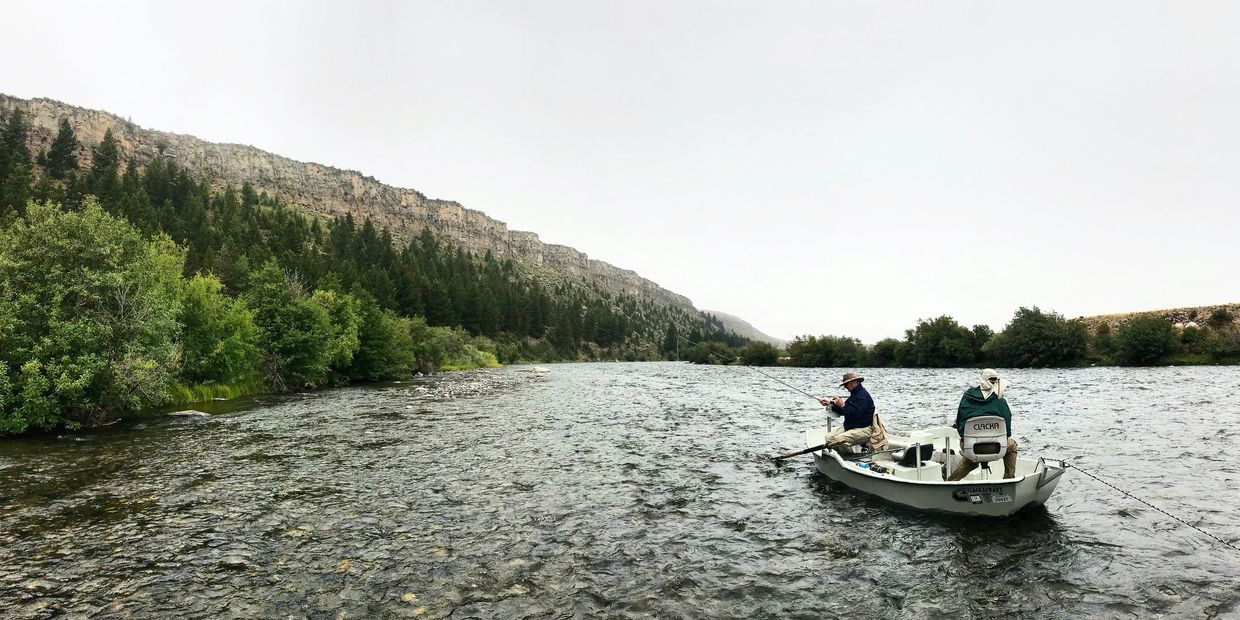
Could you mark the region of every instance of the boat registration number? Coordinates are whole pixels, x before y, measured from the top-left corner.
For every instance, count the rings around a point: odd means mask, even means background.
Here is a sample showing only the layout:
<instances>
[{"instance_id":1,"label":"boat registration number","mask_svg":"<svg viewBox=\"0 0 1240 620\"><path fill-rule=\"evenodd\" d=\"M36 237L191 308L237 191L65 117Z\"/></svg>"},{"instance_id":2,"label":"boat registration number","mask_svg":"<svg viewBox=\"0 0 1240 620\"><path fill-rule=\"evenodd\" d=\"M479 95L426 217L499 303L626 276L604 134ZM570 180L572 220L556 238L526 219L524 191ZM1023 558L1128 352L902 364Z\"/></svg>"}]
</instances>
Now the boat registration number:
<instances>
[{"instance_id":1,"label":"boat registration number","mask_svg":"<svg viewBox=\"0 0 1240 620\"><path fill-rule=\"evenodd\" d=\"M988 503L1006 503L1014 501L1012 495L1005 493L1003 488L998 487L964 487L953 491L953 498L957 501L966 502L975 504Z\"/></svg>"}]
</instances>

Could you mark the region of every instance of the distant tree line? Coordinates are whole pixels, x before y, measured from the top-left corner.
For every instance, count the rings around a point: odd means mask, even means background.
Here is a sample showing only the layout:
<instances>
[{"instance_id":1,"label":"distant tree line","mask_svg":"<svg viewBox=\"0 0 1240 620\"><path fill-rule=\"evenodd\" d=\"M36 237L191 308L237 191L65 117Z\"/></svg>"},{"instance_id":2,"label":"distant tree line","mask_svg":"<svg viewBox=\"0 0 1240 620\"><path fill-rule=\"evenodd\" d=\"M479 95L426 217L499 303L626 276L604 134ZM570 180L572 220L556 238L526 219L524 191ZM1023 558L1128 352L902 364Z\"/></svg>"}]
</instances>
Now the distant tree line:
<instances>
[{"instance_id":1,"label":"distant tree line","mask_svg":"<svg viewBox=\"0 0 1240 620\"><path fill-rule=\"evenodd\" d=\"M661 359L678 357L683 340L745 343L714 318L589 286L539 280L522 272L512 261L476 255L443 244L429 231L402 243L367 219L359 224L351 215L327 220L309 218L248 185L214 189L162 155L141 166L123 159L111 131L86 155L66 120L47 149L31 157L22 113L17 109L0 125L0 433L104 423L118 413L170 402L187 402L268 389L297 389L350 382L400 379L417 372L494 365L498 362L593 359Z\"/></svg>"},{"instance_id":2,"label":"distant tree line","mask_svg":"<svg viewBox=\"0 0 1240 620\"><path fill-rule=\"evenodd\" d=\"M855 338L840 336L799 336L780 350L770 344L755 341L739 346L711 342L709 359L699 356L695 361L706 363L739 363L762 366L782 365L802 367L893 367L932 368L988 366L1030 368L1105 365L1140 366L1144 365L1240 363L1240 329L1233 314L1224 309L1216 310L1203 325L1176 326L1166 319L1150 316L1133 317L1113 330L1104 323L1091 332L1081 320L1069 320L1057 313L1021 307L1002 331L995 333L985 324L966 328L948 315L921 321L906 331L903 339L886 338L868 347Z\"/></svg>"}]
</instances>

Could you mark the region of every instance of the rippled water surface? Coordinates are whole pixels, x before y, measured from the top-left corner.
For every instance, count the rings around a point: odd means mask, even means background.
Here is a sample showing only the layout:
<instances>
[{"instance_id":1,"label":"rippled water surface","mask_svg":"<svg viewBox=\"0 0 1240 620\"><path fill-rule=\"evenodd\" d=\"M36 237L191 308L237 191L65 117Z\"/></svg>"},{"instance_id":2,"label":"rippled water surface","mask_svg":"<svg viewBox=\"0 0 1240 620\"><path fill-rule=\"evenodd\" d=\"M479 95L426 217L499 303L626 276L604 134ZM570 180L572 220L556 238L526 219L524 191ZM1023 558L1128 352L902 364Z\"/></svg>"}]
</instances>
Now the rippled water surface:
<instances>
[{"instance_id":1,"label":"rippled water surface","mask_svg":"<svg viewBox=\"0 0 1240 620\"><path fill-rule=\"evenodd\" d=\"M553 365L545 376L520 367L445 375L433 380L216 403L207 419L161 418L123 422L106 431L0 442L0 615L7 617L579 618L948 617L1240 617L1240 554L1070 469L1046 508L992 521L920 514L859 496L818 476L808 456L777 467L767 456L800 447L799 430L825 424L821 406L749 369L663 364ZM1015 436L1026 454L1063 457L1240 547L1240 369L1216 368L1010 371ZM874 370L866 381L893 433L948 420L976 370ZM773 369L765 371L815 393L833 394L837 370Z\"/></svg>"}]
</instances>

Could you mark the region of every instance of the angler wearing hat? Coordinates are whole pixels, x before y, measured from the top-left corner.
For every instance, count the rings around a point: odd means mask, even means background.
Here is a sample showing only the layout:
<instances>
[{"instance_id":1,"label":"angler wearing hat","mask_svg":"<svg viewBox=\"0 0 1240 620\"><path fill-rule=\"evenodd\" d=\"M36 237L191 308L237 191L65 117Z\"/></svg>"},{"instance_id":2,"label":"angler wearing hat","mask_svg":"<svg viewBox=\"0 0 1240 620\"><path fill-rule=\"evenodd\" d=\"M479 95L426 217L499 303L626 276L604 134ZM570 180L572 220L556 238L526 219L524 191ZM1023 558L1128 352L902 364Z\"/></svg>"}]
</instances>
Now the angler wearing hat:
<instances>
[{"instance_id":1,"label":"angler wearing hat","mask_svg":"<svg viewBox=\"0 0 1240 620\"><path fill-rule=\"evenodd\" d=\"M870 443L873 448L876 438L883 444L881 449L886 447L885 433L877 417L874 403L867 390L863 386L864 378L853 371L844 374L840 386L851 392L847 400L839 397L832 399L820 399L821 405L830 407L832 412L842 415L844 419L842 428L832 431L826 438L828 447L843 453L848 446ZM881 433L881 438L876 435Z\"/></svg>"},{"instance_id":2,"label":"angler wearing hat","mask_svg":"<svg viewBox=\"0 0 1240 620\"><path fill-rule=\"evenodd\" d=\"M1004 396L1008 381L1000 377L996 370L987 368L981 372L979 386L967 389L959 404L955 427L963 435L966 420L979 416L1000 416L1005 421L1007 429L1007 449L1003 458L1004 466L1004 479L1010 479L1015 477L1017 455L1017 444L1011 437L1011 411ZM948 477L948 481L957 481L962 479L970 472L977 468L979 464L966 458L961 458L953 473Z\"/></svg>"}]
</instances>

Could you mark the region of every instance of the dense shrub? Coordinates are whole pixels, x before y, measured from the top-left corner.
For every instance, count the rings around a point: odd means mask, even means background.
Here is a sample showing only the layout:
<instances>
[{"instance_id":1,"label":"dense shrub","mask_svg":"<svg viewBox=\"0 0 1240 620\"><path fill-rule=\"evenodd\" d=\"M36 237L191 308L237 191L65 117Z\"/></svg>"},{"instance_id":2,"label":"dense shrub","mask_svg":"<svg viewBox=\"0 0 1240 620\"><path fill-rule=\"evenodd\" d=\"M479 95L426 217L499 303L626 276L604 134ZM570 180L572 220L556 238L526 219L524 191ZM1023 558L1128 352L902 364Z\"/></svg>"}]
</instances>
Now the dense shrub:
<instances>
[{"instance_id":1,"label":"dense shrub","mask_svg":"<svg viewBox=\"0 0 1240 620\"><path fill-rule=\"evenodd\" d=\"M774 366L778 360L778 352L776 348L769 343L757 341L751 342L742 349L741 357L744 364L758 366Z\"/></svg>"},{"instance_id":2,"label":"dense shrub","mask_svg":"<svg viewBox=\"0 0 1240 620\"><path fill-rule=\"evenodd\" d=\"M244 382L256 376L260 368L261 354L258 343L258 332L251 313L242 300L230 298L223 294L221 283L217 277L199 275L191 278L184 286L180 313L178 319L184 329L183 340L184 355L180 375L182 381L189 384L232 384Z\"/></svg>"},{"instance_id":3,"label":"dense shrub","mask_svg":"<svg viewBox=\"0 0 1240 620\"><path fill-rule=\"evenodd\" d=\"M1172 324L1165 319L1147 316L1134 318L1121 325L1115 336L1118 362L1125 365L1150 365L1158 363L1177 349L1178 341Z\"/></svg>"},{"instance_id":4,"label":"dense shrub","mask_svg":"<svg viewBox=\"0 0 1240 620\"><path fill-rule=\"evenodd\" d=\"M292 280L273 259L251 274L246 300L253 311L265 360L265 378L268 384L281 388L296 389L324 384L328 378L329 367L338 335L326 310L306 297L300 284Z\"/></svg>"},{"instance_id":5,"label":"dense shrub","mask_svg":"<svg viewBox=\"0 0 1240 620\"><path fill-rule=\"evenodd\" d=\"M956 367L969 365L980 358L980 346L974 332L962 326L949 316L944 315L928 321L919 320L915 327L906 331L906 341L905 360L908 364L919 367ZM984 334L988 335L989 328L986 328Z\"/></svg>"},{"instance_id":6,"label":"dense shrub","mask_svg":"<svg viewBox=\"0 0 1240 620\"><path fill-rule=\"evenodd\" d=\"M1085 358L1089 332L1079 320L1066 320L1058 313L1042 311L1036 307L1030 308L1021 307L1016 312L1012 320L1001 333L996 335L984 349L984 353L1002 365L1012 367L1060 367L1078 364Z\"/></svg>"},{"instance_id":7,"label":"dense shrub","mask_svg":"<svg viewBox=\"0 0 1240 620\"><path fill-rule=\"evenodd\" d=\"M877 342L870 348L869 353L868 365L878 367L888 367L895 366L898 361L907 357L906 352L902 350L907 346L897 339L891 338L887 338Z\"/></svg>"},{"instance_id":8,"label":"dense shrub","mask_svg":"<svg viewBox=\"0 0 1240 620\"><path fill-rule=\"evenodd\" d=\"M867 357L865 348L858 339L838 336L799 336L786 346L790 365L804 367L840 367L860 365Z\"/></svg>"}]
</instances>

